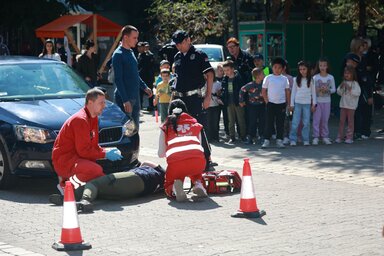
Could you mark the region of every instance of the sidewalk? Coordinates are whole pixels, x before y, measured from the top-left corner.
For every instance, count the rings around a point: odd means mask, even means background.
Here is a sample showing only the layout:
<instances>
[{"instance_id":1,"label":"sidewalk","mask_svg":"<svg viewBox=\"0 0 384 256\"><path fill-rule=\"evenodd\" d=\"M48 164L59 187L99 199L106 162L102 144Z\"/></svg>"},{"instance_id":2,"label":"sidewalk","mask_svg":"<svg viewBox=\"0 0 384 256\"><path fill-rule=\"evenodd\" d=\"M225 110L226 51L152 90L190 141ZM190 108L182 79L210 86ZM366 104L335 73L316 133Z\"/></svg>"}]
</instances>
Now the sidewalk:
<instances>
[{"instance_id":1,"label":"sidewalk","mask_svg":"<svg viewBox=\"0 0 384 256\"><path fill-rule=\"evenodd\" d=\"M62 225L62 208L48 205L47 195L55 191L55 182L43 180L26 180L14 191L0 191L0 241L11 247L22 248L30 252L49 256L64 255L104 256L123 255L183 255L200 256L223 255L322 256L335 255L348 256L355 255L378 256L383 255L384 243L381 233L384 222L382 215L384 211L383 149L384 135L377 134L376 130L383 127L383 113L380 113L373 126L373 138L351 144L325 145L279 149L273 148L266 150L260 149L260 145L246 146L242 144L230 146L223 143L212 145L213 160L219 163L218 169L233 169L242 173L243 158L250 158L254 188L259 209L265 210L267 215L260 219L237 219L229 216L239 208L240 194L214 195L201 202L178 203L167 200L162 194L123 201L113 201L97 200L94 214L80 214L79 218L83 239L92 244L93 248L89 251L69 253L57 252L51 248L52 243L59 239ZM165 164L164 159L157 159L158 136L159 132L153 116L145 113L140 129L141 141L140 160L149 160ZM331 124L333 129L337 120L333 118ZM0 255L8 253L0 248Z\"/></svg>"}]
</instances>

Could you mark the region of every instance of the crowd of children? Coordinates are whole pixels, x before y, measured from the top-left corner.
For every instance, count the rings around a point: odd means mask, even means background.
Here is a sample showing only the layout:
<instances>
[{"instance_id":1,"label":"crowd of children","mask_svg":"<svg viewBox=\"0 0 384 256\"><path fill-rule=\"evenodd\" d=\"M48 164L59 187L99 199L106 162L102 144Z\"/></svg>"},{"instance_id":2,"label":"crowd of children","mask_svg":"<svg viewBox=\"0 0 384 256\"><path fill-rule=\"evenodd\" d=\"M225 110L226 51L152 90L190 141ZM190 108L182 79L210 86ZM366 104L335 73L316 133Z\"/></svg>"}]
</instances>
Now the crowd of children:
<instances>
[{"instance_id":1,"label":"crowd of children","mask_svg":"<svg viewBox=\"0 0 384 256\"><path fill-rule=\"evenodd\" d=\"M345 56L345 64L342 83L336 88L334 76L329 73L329 64L326 58L320 58L314 70L306 61L300 61L297 66L298 75L294 78L286 72L287 61L277 58L272 61L272 73L266 76L262 68L255 68L252 72L253 81L242 86L240 76L230 60L223 63L224 73L221 84L222 89L215 94L221 94L222 103L226 108L229 122L228 123L227 143L234 143L236 139L235 127L239 128L236 135L246 144L261 143L263 148L270 147L271 138L276 138L276 146L282 149L286 145L295 146L301 141L304 146L317 145L321 142L326 145L332 144L328 126L331 110L331 95L336 92L340 97L340 119L338 132L334 142L339 143L344 142L350 145L356 139L368 139L370 134L370 120L355 120L356 110L362 106L372 111L372 90L373 84L362 86L366 79L361 77L364 73L361 64L363 60L356 54L350 53ZM217 118L215 127L208 127L210 138L218 139ZM364 127L367 132L363 134L356 132L356 127ZM344 137L344 127L347 123L346 135ZM312 142L310 136L310 129L312 128ZM361 97L364 90L365 96ZM216 111L216 116L221 112ZM220 64L218 70L222 69Z\"/></svg>"},{"instance_id":2,"label":"crowd of children","mask_svg":"<svg viewBox=\"0 0 384 256\"><path fill-rule=\"evenodd\" d=\"M208 139L212 144L222 141L219 136L221 115L223 119L226 137L223 142L230 144L240 141L246 144L261 144L262 149L269 147L272 139L276 139L276 146L281 149L287 145L295 146L301 143L305 146L323 144L327 145L344 142L350 145L356 139L367 139L370 135L370 116L366 114L372 111L372 93L373 83L368 78L364 61L364 40L354 39L351 44L351 51L345 58L341 85L336 86L334 76L330 74L329 63L326 58L320 58L314 67L305 61L300 61L297 65L297 77L292 77L289 73L286 60L279 58L272 60L271 68L259 65L251 71L252 81L248 83L244 82L233 61L228 60L218 65L216 71L216 76L212 91L212 98L210 106L207 110L208 118L208 124L205 128ZM168 62L164 61L165 67L161 65L155 101L158 106L162 123L166 120L168 105L170 100L172 73ZM340 119L337 137L331 139L328 124L331 112L331 95L335 93L340 96ZM258 53L254 60L263 59L262 55ZM347 129L344 137L345 124ZM312 137L310 133L312 129Z\"/></svg>"}]
</instances>

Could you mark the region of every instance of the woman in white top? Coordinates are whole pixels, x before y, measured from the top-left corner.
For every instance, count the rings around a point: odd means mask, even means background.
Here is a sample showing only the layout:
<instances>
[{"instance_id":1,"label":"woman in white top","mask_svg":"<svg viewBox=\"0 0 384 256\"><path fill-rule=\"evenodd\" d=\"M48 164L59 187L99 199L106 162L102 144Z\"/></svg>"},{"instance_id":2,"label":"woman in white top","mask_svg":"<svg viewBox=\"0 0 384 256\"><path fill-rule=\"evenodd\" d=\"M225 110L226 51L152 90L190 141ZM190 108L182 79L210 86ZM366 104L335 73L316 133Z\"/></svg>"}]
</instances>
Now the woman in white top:
<instances>
[{"instance_id":1,"label":"woman in white top","mask_svg":"<svg viewBox=\"0 0 384 256\"><path fill-rule=\"evenodd\" d=\"M310 72L310 68L309 64L301 60L298 64L298 76L294 79L294 83L292 89L290 105L290 110L293 111L294 110L293 114L292 125L290 133L291 146L295 146L297 142L297 131L301 120L303 124L302 135L305 147L309 145L310 115L310 111L314 112L316 107L316 93L312 78Z\"/></svg>"},{"instance_id":2,"label":"woman in white top","mask_svg":"<svg viewBox=\"0 0 384 256\"><path fill-rule=\"evenodd\" d=\"M61 58L59 54L55 52L55 50L53 42L49 39L45 42L44 46L43 51L39 56L39 58L43 58L52 59L59 61L61 61Z\"/></svg>"}]
</instances>

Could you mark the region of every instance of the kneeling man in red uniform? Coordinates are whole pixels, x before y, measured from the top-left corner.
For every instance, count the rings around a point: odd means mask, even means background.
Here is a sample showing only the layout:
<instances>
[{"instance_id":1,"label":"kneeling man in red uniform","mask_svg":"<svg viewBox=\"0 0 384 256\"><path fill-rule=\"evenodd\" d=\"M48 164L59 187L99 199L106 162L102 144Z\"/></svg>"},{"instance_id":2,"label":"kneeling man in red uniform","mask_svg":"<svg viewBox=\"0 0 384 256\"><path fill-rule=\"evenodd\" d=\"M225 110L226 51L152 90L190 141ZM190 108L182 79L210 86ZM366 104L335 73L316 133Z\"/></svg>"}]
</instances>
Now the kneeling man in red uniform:
<instances>
[{"instance_id":1,"label":"kneeling man in red uniform","mask_svg":"<svg viewBox=\"0 0 384 256\"><path fill-rule=\"evenodd\" d=\"M98 117L102 112L105 107L105 96L104 92L97 88L92 88L86 92L85 106L80 110L69 118L63 125L55 141L52 154L52 159L55 171L59 177L60 185L59 189L64 186L64 181L69 180L73 184L75 189L93 179L104 175L102 167L96 163L96 159L106 158L112 161L121 160L122 157L119 150L116 148L108 150L99 146L98 141Z\"/></svg>"},{"instance_id":2,"label":"kneeling man in red uniform","mask_svg":"<svg viewBox=\"0 0 384 256\"><path fill-rule=\"evenodd\" d=\"M158 155L166 158L168 166L166 170L164 187L166 194L170 199L176 197L176 201L185 201L187 197L183 189L183 182L185 177L189 177L194 185L193 192L199 197L207 197L206 191L202 184L202 174L206 164L203 147L201 145L201 137L202 125L197 122L196 119L188 114L185 103L181 99L176 99L171 102L169 106L167 119L161 127Z\"/></svg>"}]
</instances>

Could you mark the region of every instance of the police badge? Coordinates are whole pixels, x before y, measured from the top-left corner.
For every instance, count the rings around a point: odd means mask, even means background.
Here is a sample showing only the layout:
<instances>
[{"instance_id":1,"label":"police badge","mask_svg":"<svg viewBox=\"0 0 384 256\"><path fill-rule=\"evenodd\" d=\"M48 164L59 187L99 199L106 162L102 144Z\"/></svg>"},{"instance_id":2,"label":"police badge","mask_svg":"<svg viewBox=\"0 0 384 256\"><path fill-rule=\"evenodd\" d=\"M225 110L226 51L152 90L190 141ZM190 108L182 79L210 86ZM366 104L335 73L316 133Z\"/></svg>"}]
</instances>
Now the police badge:
<instances>
[{"instance_id":1,"label":"police badge","mask_svg":"<svg viewBox=\"0 0 384 256\"><path fill-rule=\"evenodd\" d=\"M191 54L190 59L190 60L194 60L195 58L195 54Z\"/></svg>"}]
</instances>

